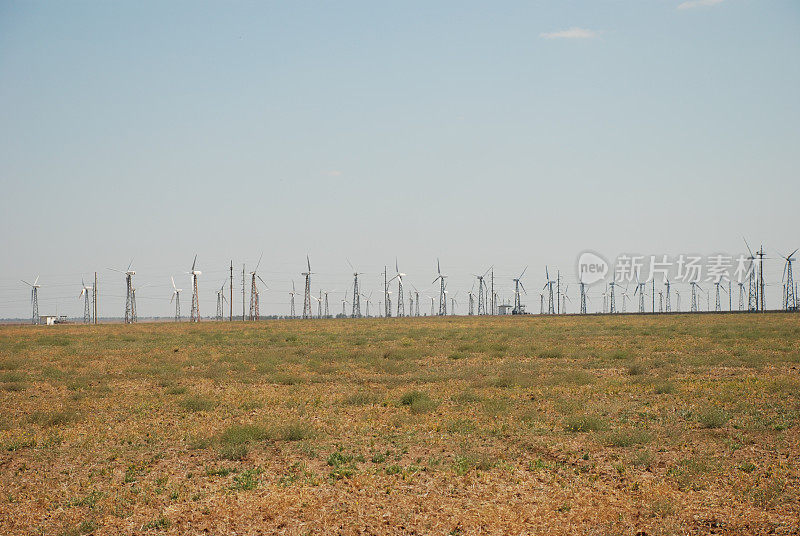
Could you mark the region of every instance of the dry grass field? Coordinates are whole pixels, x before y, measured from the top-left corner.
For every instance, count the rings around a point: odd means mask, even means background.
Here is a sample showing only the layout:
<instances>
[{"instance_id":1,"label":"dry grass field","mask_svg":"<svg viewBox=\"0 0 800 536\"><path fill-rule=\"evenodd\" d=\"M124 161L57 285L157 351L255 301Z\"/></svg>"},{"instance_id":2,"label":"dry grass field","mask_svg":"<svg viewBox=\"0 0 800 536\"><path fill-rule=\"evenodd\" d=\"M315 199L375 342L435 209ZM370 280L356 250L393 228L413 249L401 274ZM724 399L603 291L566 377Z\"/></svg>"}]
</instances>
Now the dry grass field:
<instances>
[{"instance_id":1,"label":"dry grass field","mask_svg":"<svg viewBox=\"0 0 800 536\"><path fill-rule=\"evenodd\" d=\"M800 519L800 314L378 319L241 323L164 324L34 327L0 327L0 529L3 534L629 534L798 534Z\"/></svg>"}]
</instances>

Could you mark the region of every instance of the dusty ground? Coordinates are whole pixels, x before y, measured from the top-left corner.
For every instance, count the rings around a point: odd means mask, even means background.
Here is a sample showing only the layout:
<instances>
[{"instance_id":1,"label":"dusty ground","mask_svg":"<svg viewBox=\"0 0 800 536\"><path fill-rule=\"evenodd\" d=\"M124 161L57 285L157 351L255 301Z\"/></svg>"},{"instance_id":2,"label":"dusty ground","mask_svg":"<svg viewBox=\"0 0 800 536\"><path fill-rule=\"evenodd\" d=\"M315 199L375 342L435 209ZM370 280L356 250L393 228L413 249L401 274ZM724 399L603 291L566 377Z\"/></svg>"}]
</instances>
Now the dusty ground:
<instances>
[{"instance_id":1,"label":"dusty ground","mask_svg":"<svg viewBox=\"0 0 800 536\"><path fill-rule=\"evenodd\" d=\"M621 534L787 534L800 532L800 369L800 314L466 318L276 321L249 323L158 324L0 328L0 531L4 534Z\"/></svg>"}]
</instances>

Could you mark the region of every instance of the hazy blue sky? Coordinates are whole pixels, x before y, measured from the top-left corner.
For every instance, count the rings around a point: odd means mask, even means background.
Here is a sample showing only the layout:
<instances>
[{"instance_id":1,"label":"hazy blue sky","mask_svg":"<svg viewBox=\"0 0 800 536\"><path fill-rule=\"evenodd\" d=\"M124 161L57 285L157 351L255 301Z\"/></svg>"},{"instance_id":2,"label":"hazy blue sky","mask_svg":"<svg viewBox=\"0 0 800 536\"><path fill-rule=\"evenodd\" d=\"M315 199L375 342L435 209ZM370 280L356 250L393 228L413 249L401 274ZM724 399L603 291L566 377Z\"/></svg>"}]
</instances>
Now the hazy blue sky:
<instances>
[{"instance_id":1,"label":"hazy blue sky","mask_svg":"<svg viewBox=\"0 0 800 536\"><path fill-rule=\"evenodd\" d=\"M262 313L286 312L291 279L300 287L306 252L317 272L313 289L344 290L350 281L347 257L365 273L363 286L378 295L379 272L396 257L418 289L429 288L439 256L464 311L472 273L495 263L498 285L507 294L512 278L525 267L530 309L537 310L545 263L574 275L578 252L662 254L741 252L743 234L772 253L799 247L798 208L800 185L800 4L795 0L460 2L217 3L197 2L0 2L0 317L29 316L29 291L19 280L41 275L41 313L81 313L80 278L98 270L101 278L101 315L122 315L124 279L105 267L124 268L133 256L138 276L140 315L171 314L169 276L187 270L197 252L203 314L212 314L228 262L254 264L263 249L262 276L273 289L262 295ZM188 276L180 275L185 313L189 307ZM771 260L766 270L779 282L783 264ZM778 306L779 284L769 289L771 305Z\"/></svg>"}]
</instances>

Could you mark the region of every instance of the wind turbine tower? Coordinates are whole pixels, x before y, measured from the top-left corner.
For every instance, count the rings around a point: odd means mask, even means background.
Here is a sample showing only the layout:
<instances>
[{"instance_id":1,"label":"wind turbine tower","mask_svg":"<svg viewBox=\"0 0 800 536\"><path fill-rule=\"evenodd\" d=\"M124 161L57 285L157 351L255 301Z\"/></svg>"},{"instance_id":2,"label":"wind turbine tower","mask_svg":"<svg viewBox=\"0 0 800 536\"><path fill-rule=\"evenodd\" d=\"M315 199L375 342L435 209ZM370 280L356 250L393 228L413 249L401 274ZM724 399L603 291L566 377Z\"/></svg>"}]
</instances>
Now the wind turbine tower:
<instances>
[{"instance_id":1,"label":"wind turbine tower","mask_svg":"<svg viewBox=\"0 0 800 536\"><path fill-rule=\"evenodd\" d=\"M445 280L448 276L441 273L439 259L437 259L437 277L433 280L432 284L435 284L438 280L440 283L439 312L439 316L445 316L447 313L447 305L445 287Z\"/></svg>"},{"instance_id":2,"label":"wind turbine tower","mask_svg":"<svg viewBox=\"0 0 800 536\"><path fill-rule=\"evenodd\" d=\"M132 278L136 271L131 269L133 260L131 260L127 269L123 271L112 268L108 268L113 271L125 274L126 280L126 304L124 320L125 323L132 323L136 321L135 316L135 300L134 291L132 283Z\"/></svg>"},{"instance_id":3,"label":"wind turbine tower","mask_svg":"<svg viewBox=\"0 0 800 536\"><path fill-rule=\"evenodd\" d=\"M585 284L580 280L580 314L584 315L587 314L586 299L586 293Z\"/></svg>"},{"instance_id":4,"label":"wind turbine tower","mask_svg":"<svg viewBox=\"0 0 800 536\"><path fill-rule=\"evenodd\" d=\"M553 285L554 281L549 278L549 270L546 265L546 283L542 290L548 290L549 295L548 302L548 309L547 314L555 314L555 308L553 290Z\"/></svg>"},{"instance_id":5,"label":"wind turbine tower","mask_svg":"<svg viewBox=\"0 0 800 536\"><path fill-rule=\"evenodd\" d=\"M292 281L292 291L289 292L290 296L290 318L294 319L296 316L295 299L296 291L294 281Z\"/></svg>"},{"instance_id":6,"label":"wind turbine tower","mask_svg":"<svg viewBox=\"0 0 800 536\"><path fill-rule=\"evenodd\" d=\"M785 281L785 289L784 309L790 311L795 311L798 309L797 298L794 281L793 282L792 263L796 259L792 256L799 250L795 249L793 252L786 256L782 256L786 262L784 267L784 271L782 279Z\"/></svg>"},{"instance_id":7,"label":"wind turbine tower","mask_svg":"<svg viewBox=\"0 0 800 536\"><path fill-rule=\"evenodd\" d=\"M636 273L637 284L637 288L635 289L634 296L638 293L639 295L639 313L645 313L644 298L646 282L640 282L639 278L639 274L638 269Z\"/></svg>"},{"instance_id":8,"label":"wind turbine tower","mask_svg":"<svg viewBox=\"0 0 800 536\"><path fill-rule=\"evenodd\" d=\"M251 277L251 283L250 306L249 317L251 321L256 321L260 319L259 302L259 291L257 287L257 279L266 285L261 277L257 273L261 261L263 257L263 252L260 256L255 269L250 273Z\"/></svg>"},{"instance_id":9,"label":"wind turbine tower","mask_svg":"<svg viewBox=\"0 0 800 536\"><path fill-rule=\"evenodd\" d=\"M618 312L616 306L616 287L620 284L613 280L609 284L610 289L609 296L610 294L609 301L609 311L612 315Z\"/></svg>"},{"instance_id":10,"label":"wind turbine tower","mask_svg":"<svg viewBox=\"0 0 800 536\"><path fill-rule=\"evenodd\" d=\"M527 269L527 265L518 278L513 278L515 285L514 306L512 310L512 314L522 314L522 309L520 291L521 287L523 292L526 292L521 282L521 279Z\"/></svg>"},{"instance_id":11,"label":"wind turbine tower","mask_svg":"<svg viewBox=\"0 0 800 536\"><path fill-rule=\"evenodd\" d=\"M485 278L486 276L492 268L491 266L483 275L472 274L477 278L479 283L478 293L477 314L480 315L487 315L487 301L486 297L488 293L487 284L486 286Z\"/></svg>"},{"instance_id":12,"label":"wind turbine tower","mask_svg":"<svg viewBox=\"0 0 800 536\"><path fill-rule=\"evenodd\" d=\"M715 311L719 313L722 309L721 310L720 288L724 293L726 288L721 287L721 283L719 280L714 283L715 287Z\"/></svg>"},{"instance_id":13,"label":"wind turbine tower","mask_svg":"<svg viewBox=\"0 0 800 536\"><path fill-rule=\"evenodd\" d=\"M752 252L745 238L744 240L750 256L746 258L749 262L749 267L747 275L748 279L748 311L758 311L758 288L756 282L756 274L755 261L756 257Z\"/></svg>"},{"instance_id":14,"label":"wind turbine tower","mask_svg":"<svg viewBox=\"0 0 800 536\"><path fill-rule=\"evenodd\" d=\"M89 296L92 289L92 286L86 286L82 278L82 289L79 298L84 296L84 316L83 323L87 324L91 323L91 313L90 300Z\"/></svg>"},{"instance_id":15,"label":"wind turbine tower","mask_svg":"<svg viewBox=\"0 0 800 536\"><path fill-rule=\"evenodd\" d=\"M697 290L699 287L702 292L702 289L696 282L692 281L691 284L691 312L698 312Z\"/></svg>"},{"instance_id":16,"label":"wind turbine tower","mask_svg":"<svg viewBox=\"0 0 800 536\"><path fill-rule=\"evenodd\" d=\"M399 269L397 259L396 260L396 275L393 277L398 279L398 292L397 313L397 317L401 317L405 316L404 308L403 291L403 286L402 279L406 274L399 272Z\"/></svg>"},{"instance_id":17,"label":"wind turbine tower","mask_svg":"<svg viewBox=\"0 0 800 536\"><path fill-rule=\"evenodd\" d=\"M174 290L171 299L171 303L174 299L175 303L175 321L179 323L181 315L180 308L180 292L182 292L182 289L177 289L173 278L171 275L171 279L172 285ZM217 312L219 317L220 310L219 294L218 295Z\"/></svg>"},{"instance_id":18,"label":"wind turbine tower","mask_svg":"<svg viewBox=\"0 0 800 536\"><path fill-rule=\"evenodd\" d=\"M225 295L225 286L226 282L224 280L221 287L217 292L217 305L216 318L220 321L224 320L224 305L226 300Z\"/></svg>"},{"instance_id":19,"label":"wind turbine tower","mask_svg":"<svg viewBox=\"0 0 800 536\"><path fill-rule=\"evenodd\" d=\"M307 272L303 272L302 274L305 278L305 289L304 294L303 313L302 318L306 319L311 318L312 314L311 295L311 278L312 272L310 266L310 261L307 254Z\"/></svg>"},{"instance_id":20,"label":"wind turbine tower","mask_svg":"<svg viewBox=\"0 0 800 536\"><path fill-rule=\"evenodd\" d=\"M354 279L353 288L352 312L351 316L354 318L361 318L360 298L361 296L359 288L358 280L358 276L364 274L360 274L353 266L348 259L347 261L353 272Z\"/></svg>"},{"instance_id":21,"label":"wind turbine tower","mask_svg":"<svg viewBox=\"0 0 800 536\"><path fill-rule=\"evenodd\" d=\"M190 321L193 322L199 322L200 320L199 306L198 283L197 284L198 277L202 272L196 270L196 261L197 255L195 255L191 271L193 292L192 297L192 305Z\"/></svg>"}]
</instances>

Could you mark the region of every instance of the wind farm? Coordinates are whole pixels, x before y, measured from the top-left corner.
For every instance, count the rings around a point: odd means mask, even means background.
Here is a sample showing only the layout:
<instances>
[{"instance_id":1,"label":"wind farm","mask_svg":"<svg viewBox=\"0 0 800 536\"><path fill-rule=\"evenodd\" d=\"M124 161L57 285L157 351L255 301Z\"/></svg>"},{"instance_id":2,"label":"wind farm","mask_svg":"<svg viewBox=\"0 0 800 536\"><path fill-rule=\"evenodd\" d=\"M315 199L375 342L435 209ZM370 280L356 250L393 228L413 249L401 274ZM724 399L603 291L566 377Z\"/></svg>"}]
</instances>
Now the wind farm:
<instances>
[{"instance_id":1,"label":"wind farm","mask_svg":"<svg viewBox=\"0 0 800 536\"><path fill-rule=\"evenodd\" d=\"M298 2L85 2L5 2L0 10L0 227L0 535L7 536L390 535L489 536L787 536L800 534L800 309L797 277L800 146L800 10L795 2L688 0L649 2Z\"/></svg>"}]
</instances>

